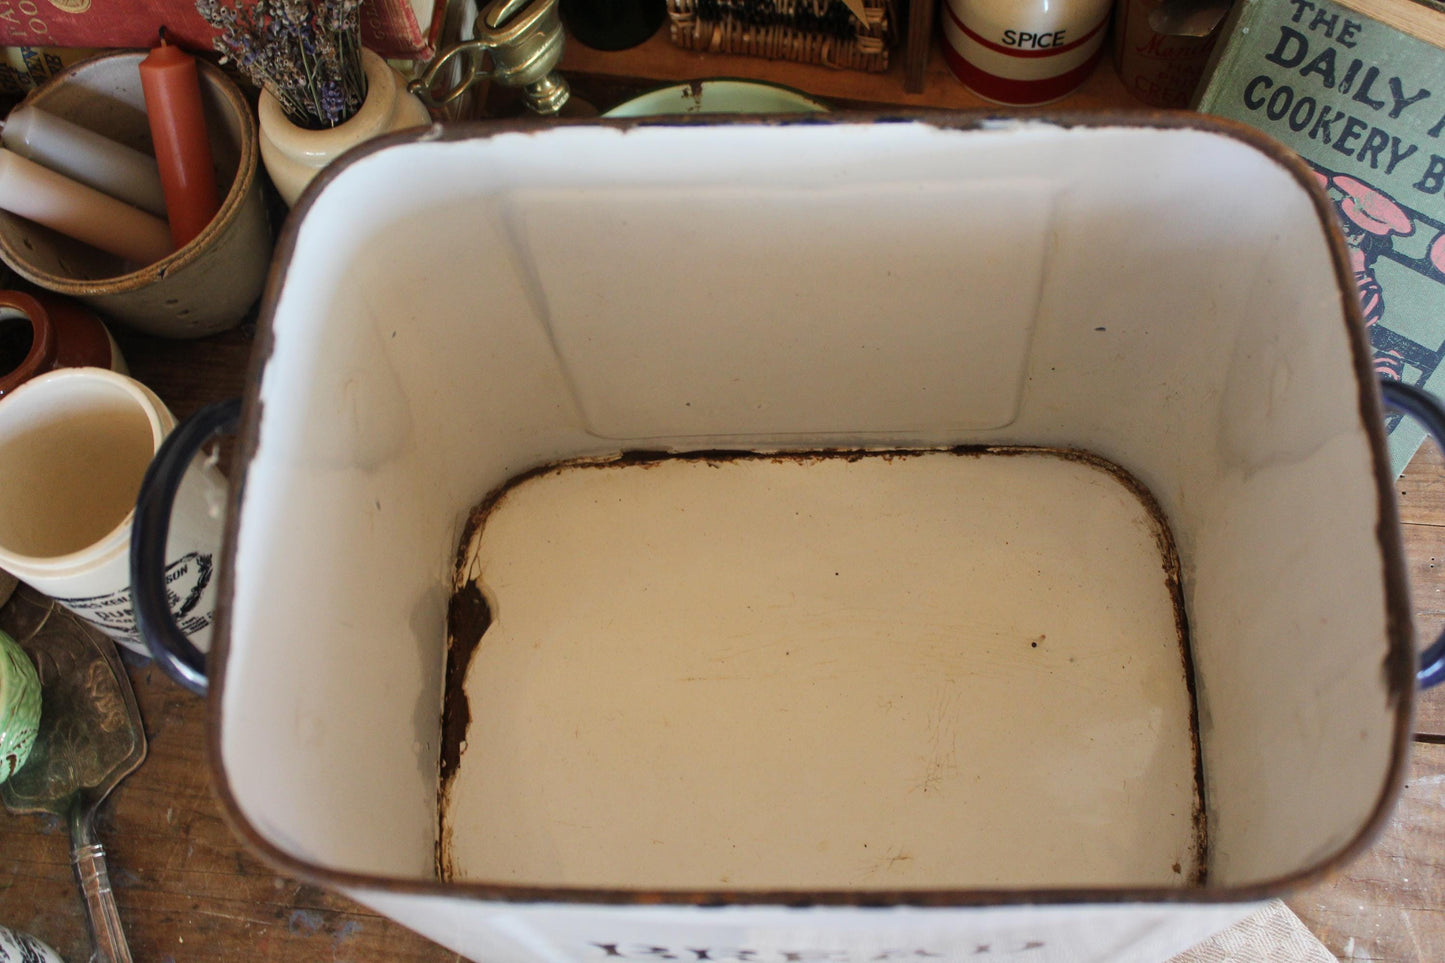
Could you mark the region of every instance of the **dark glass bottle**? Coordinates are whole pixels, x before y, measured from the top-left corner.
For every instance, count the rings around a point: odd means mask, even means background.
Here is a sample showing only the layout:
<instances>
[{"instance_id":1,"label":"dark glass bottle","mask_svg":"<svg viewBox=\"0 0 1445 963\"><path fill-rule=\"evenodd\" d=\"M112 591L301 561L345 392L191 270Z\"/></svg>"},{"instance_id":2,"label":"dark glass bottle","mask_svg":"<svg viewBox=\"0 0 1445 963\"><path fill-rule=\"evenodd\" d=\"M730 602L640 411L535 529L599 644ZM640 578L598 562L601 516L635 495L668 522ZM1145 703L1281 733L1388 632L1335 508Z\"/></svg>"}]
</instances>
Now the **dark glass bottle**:
<instances>
[{"instance_id":1,"label":"dark glass bottle","mask_svg":"<svg viewBox=\"0 0 1445 963\"><path fill-rule=\"evenodd\" d=\"M608 51L621 50L638 45L650 38L660 27L666 13L665 0L560 0L559 9L568 36L589 47Z\"/></svg>"}]
</instances>

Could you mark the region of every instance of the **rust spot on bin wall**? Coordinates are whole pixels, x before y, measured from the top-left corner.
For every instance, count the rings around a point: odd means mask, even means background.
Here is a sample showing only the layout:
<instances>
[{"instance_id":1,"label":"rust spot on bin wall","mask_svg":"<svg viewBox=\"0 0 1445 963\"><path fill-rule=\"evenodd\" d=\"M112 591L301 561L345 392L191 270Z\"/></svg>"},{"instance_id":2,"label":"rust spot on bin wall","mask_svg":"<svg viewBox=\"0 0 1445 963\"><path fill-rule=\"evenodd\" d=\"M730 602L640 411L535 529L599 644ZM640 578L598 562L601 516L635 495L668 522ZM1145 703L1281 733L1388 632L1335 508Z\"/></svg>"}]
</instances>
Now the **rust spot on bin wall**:
<instances>
[{"instance_id":1,"label":"rust spot on bin wall","mask_svg":"<svg viewBox=\"0 0 1445 963\"><path fill-rule=\"evenodd\" d=\"M492 620L490 607L476 582L468 581L456 590L449 601L447 618L448 634L441 730L439 812L444 811L446 798L460 763L461 754L471 720L469 704L465 690L467 672L473 656ZM444 827L439 825L436 841L436 858L439 869L447 869L445 876L449 876L449 860Z\"/></svg>"},{"instance_id":2,"label":"rust spot on bin wall","mask_svg":"<svg viewBox=\"0 0 1445 963\"><path fill-rule=\"evenodd\" d=\"M490 606L475 582L467 582L453 595L448 605L448 645L446 665L446 681L448 694L460 690L473 655L491 622ZM466 698L446 698L442 717L443 747L440 770L445 783L455 774L460 755L460 745L465 739L471 716Z\"/></svg>"}]
</instances>

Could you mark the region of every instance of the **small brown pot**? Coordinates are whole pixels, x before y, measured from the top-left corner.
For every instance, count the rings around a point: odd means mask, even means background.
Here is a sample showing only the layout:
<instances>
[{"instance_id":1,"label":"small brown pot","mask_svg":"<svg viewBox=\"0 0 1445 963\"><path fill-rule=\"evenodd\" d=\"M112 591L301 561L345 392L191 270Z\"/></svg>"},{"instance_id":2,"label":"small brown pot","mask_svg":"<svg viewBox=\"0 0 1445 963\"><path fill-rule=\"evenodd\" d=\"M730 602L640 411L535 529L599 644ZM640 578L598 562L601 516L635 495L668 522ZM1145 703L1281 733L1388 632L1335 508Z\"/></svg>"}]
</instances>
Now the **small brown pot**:
<instances>
[{"instance_id":1,"label":"small brown pot","mask_svg":"<svg viewBox=\"0 0 1445 963\"><path fill-rule=\"evenodd\" d=\"M125 373L126 367L118 347L101 321L92 313L75 302L53 295L0 290L0 397L36 375L61 367L102 367Z\"/></svg>"}]
</instances>

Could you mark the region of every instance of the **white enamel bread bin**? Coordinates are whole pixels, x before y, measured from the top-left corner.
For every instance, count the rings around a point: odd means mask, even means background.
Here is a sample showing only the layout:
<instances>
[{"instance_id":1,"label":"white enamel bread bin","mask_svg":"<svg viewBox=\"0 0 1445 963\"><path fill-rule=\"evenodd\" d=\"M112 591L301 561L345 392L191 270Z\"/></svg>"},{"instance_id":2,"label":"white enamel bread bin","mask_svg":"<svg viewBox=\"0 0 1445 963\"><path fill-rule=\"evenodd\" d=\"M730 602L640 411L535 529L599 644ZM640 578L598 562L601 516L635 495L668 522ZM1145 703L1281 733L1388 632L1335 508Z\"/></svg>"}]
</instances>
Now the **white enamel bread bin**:
<instances>
[{"instance_id":1,"label":"white enamel bread bin","mask_svg":"<svg viewBox=\"0 0 1445 963\"><path fill-rule=\"evenodd\" d=\"M473 960L504 963L645 959L790 963L1005 958L1034 961L1161 961L1359 850L1387 816L1401 777L1413 683L1405 579L1369 351L1332 214L1301 165L1258 137L1191 117L1052 122L946 117L883 122L844 116L824 120L434 128L364 148L312 187L286 229L271 282L243 426L211 679L214 781L239 835L283 872L334 888ZM443 880L437 871L439 766L448 609L472 509L505 483L552 464L627 453L762 453L948 450L961 445L1068 451L1120 468L1149 493L1172 534L1181 628L1186 622L1198 762L1208 837L1197 876L1172 880L1071 871L1074 849L1113 839L1110 826L1080 824L1041 857L1030 831L999 825L1002 866L981 873L928 858L952 839L878 856L930 869L821 876L798 863L747 876L767 853L741 857L742 883L701 866L708 830L617 847L584 872L569 862L580 837L558 823L527 827L536 859ZM1046 731L1009 760L961 772L1004 793L1024 768L1047 785L1012 802L1045 821L1075 818L1100 802L1086 772L1038 776ZM544 666L523 660L521 674L473 705L472 717L505 727L548 695ZM515 801L514 815L601 812L604 791L543 781ZM665 823L716 800L697 791L660 806L642 776L606 783L614 814L635 806ZM622 753L657 727L626 728L604 707L575 724L594 750ZM573 764L524 742L486 787L505 789ZM988 714L1016 729L1043 701L1026 682ZM885 796L863 777L833 785L824 814ZM603 692L657 666L624 659L588 672ZM759 800L806 798L796 787L752 795L719 818L772 819ZM726 739L691 753L697 772L729 764ZM1065 715L1051 725L1063 745L1098 721ZM980 826L945 794L928 804L973 832ZM826 739L797 768L831 777ZM503 625L522 608L504 595L488 615ZM840 748L863 734L834 729Z\"/></svg>"}]
</instances>

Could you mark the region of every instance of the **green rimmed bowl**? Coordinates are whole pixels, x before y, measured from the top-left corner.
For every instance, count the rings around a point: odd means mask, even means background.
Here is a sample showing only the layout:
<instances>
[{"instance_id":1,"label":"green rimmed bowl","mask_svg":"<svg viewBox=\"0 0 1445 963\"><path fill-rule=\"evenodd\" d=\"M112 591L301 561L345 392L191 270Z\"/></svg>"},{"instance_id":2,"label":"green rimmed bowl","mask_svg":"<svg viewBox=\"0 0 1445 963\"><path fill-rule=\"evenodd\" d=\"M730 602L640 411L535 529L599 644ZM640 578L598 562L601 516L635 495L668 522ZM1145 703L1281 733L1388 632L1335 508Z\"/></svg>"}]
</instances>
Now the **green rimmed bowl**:
<instances>
[{"instance_id":1,"label":"green rimmed bowl","mask_svg":"<svg viewBox=\"0 0 1445 963\"><path fill-rule=\"evenodd\" d=\"M0 631L0 783L4 782L27 761L38 732L41 706L41 688L35 667L26 653L8 634Z\"/></svg>"},{"instance_id":2,"label":"green rimmed bowl","mask_svg":"<svg viewBox=\"0 0 1445 963\"><path fill-rule=\"evenodd\" d=\"M802 92L775 84L747 80L713 79L664 87L633 98L606 112L603 116L610 118L633 118L668 115L713 114L821 113L829 110L824 104Z\"/></svg>"}]
</instances>

